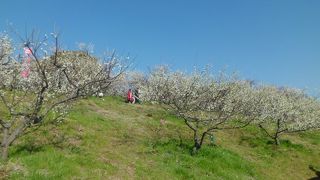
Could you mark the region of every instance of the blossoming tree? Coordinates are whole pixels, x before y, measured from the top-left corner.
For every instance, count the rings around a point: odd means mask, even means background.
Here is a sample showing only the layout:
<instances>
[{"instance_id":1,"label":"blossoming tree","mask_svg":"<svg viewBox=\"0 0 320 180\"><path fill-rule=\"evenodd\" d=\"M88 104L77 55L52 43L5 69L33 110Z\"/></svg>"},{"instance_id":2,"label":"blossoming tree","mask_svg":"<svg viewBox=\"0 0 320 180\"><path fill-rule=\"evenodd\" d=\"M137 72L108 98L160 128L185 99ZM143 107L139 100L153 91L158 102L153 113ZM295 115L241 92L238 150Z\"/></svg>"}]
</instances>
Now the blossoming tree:
<instances>
[{"instance_id":1,"label":"blossoming tree","mask_svg":"<svg viewBox=\"0 0 320 180\"><path fill-rule=\"evenodd\" d=\"M8 147L18 138L46 120L52 120L59 121L66 113L66 111L74 100L91 95L109 88L112 83L126 70L127 66L121 63L114 53L103 61L100 60L90 55L86 52L78 51L62 51L59 46L58 35L52 33L52 38L45 37L44 40L39 41L35 39L33 35L24 42L24 49L28 51L31 55L30 70L26 75L22 76L23 66L20 59L26 57L22 56L14 56L12 42L7 35L0 36L0 108L0 121L2 137L1 145L2 151L2 159L6 160L8 157ZM52 47L49 47L48 43L52 43ZM19 49L19 47L14 48Z\"/></svg>"},{"instance_id":2,"label":"blossoming tree","mask_svg":"<svg viewBox=\"0 0 320 180\"><path fill-rule=\"evenodd\" d=\"M260 111L255 122L263 131L266 135L274 140L274 144L279 145L280 143L279 139L281 134L288 133L292 133L314 129L320 129L320 102L316 98L308 96L302 91L297 89L287 88L280 88L272 86L263 86L256 90L259 91L258 95L263 99L259 105Z\"/></svg>"},{"instance_id":3,"label":"blossoming tree","mask_svg":"<svg viewBox=\"0 0 320 180\"><path fill-rule=\"evenodd\" d=\"M208 70L200 71L195 70L192 74L188 74L180 72L171 72L168 68L161 66L152 71L149 76L146 84L142 90L142 97L146 100L159 102L168 105L179 117L183 118L185 123L194 133L194 152L200 149L204 141L206 135L211 133L216 130L238 128L246 126L254 119L251 118L255 117L253 109L255 103L259 100L258 96L253 96L253 90L249 82L237 80L237 79L230 76L221 75L217 77L213 77Z\"/></svg>"}]
</instances>

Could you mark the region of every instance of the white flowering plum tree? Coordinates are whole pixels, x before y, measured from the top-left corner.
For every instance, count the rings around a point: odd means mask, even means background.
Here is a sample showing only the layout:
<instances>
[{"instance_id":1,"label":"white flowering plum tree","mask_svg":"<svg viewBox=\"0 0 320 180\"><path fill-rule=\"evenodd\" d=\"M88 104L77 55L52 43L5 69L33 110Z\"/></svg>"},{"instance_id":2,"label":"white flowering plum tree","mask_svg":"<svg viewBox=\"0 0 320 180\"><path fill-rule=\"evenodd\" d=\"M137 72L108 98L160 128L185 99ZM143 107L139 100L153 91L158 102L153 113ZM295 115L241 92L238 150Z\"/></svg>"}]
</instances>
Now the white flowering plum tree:
<instances>
[{"instance_id":1,"label":"white flowering plum tree","mask_svg":"<svg viewBox=\"0 0 320 180\"><path fill-rule=\"evenodd\" d=\"M201 71L195 70L192 74L188 74L180 72L171 72L167 67L161 66L156 68L150 74L145 85L142 90L142 99L150 101L156 101L168 105L179 117L183 118L186 125L193 131L194 137L194 152L200 149L204 141L206 135L212 133L216 130L239 128L248 125L256 115L255 105L259 100L258 96L253 96L253 89L249 82L238 80L232 76L227 76L222 74L214 78L210 73L208 69Z\"/></svg>"},{"instance_id":2,"label":"white flowering plum tree","mask_svg":"<svg viewBox=\"0 0 320 180\"><path fill-rule=\"evenodd\" d=\"M113 53L102 61L90 55L86 52L78 51L64 51L60 49L59 42L59 36L53 33L51 38L46 37L42 40L38 41L34 33L24 41L24 51L28 51L30 60L27 74L21 74L26 68L21 59L25 58L23 55L15 56L13 52L13 46L10 38L6 35L2 35L0 39L0 119L2 139L1 143L2 153L2 160L8 159L8 149L16 139L39 126L45 120L54 120L51 122L57 122L65 115L67 110L72 104L77 99L91 95L109 88L113 82L117 80L126 70L127 66ZM17 46L16 49L22 49Z\"/></svg>"},{"instance_id":3,"label":"white flowering plum tree","mask_svg":"<svg viewBox=\"0 0 320 180\"><path fill-rule=\"evenodd\" d=\"M256 91L259 91L258 96L263 99L259 105L260 112L257 112L258 116L255 122L262 130L267 136L273 139L275 145L279 145L280 143L279 139L281 134L288 133L292 133L314 129L320 129L320 102L316 98L308 96L301 90L289 88L280 88L273 86L262 86Z\"/></svg>"}]
</instances>

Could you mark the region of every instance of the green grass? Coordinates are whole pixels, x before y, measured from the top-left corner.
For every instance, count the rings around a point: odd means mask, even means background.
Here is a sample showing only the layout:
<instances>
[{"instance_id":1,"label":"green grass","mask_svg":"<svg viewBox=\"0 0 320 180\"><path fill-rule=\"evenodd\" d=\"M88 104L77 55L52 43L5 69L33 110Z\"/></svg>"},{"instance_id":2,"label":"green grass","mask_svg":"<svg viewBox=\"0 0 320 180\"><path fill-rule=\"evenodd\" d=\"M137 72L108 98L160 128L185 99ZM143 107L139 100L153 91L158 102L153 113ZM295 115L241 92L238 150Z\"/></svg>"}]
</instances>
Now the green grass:
<instances>
[{"instance_id":1,"label":"green grass","mask_svg":"<svg viewBox=\"0 0 320 180\"><path fill-rule=\"evenodd\" d=\"M38 130L25 136L17 141L10 149L10 159L8 163L0 165L0 176L10 179L305 179L313 177L313 172L308 169L309 165L320 167L320 132L310 132L283 136L279 147L275 147L256 127L251 126L238 130L218 131L214 133L215 145L211 144L208 137L205 144L197 154L191 155L192 143L192 132L184 125L183 121L156 105L149 104L135 105L125 103L121 97L108 97L101 99L92 97L78 102L63 122L57 125L48 122ZM160 123L161 118L166 124Z\"/></svg>"},{"instance_id":2,"label":"green grass","mask_svg":"<svg viewBox=\"0 0 320 180\"><path fill-rule=\"evenodd\" d=\"M168 140L170 141L159 143L156 145L154 157L157 161L155 167L162 167L157 170L161 171L153 175L155 177L163 172L167 172L169 178L173 176L182 179L248 179L257 178L258 176L255 172L253 165L249 162L245 160L235 153L222 148L223 147L214 147L206 146L200 151L196 154L192 156L190 155L192 142L186 141L189 144L182 144L178 141L174 140Z\"/></svg>"}]
</instances>

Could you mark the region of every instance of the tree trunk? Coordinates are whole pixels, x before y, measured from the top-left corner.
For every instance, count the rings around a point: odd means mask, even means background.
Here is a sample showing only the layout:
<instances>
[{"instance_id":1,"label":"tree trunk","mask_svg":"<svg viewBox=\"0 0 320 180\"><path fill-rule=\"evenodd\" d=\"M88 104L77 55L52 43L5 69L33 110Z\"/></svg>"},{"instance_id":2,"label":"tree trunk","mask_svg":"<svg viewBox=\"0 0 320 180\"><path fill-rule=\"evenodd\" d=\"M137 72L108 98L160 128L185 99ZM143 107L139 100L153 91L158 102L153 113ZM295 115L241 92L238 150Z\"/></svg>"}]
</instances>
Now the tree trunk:
<instances>
[{"instance_id":1,"label":"tree trunk","mask_svg":"<svg viewBox=\"0 0 320 180\"><path fill-rule=\"evenodd\" d=\"M195 153L200 149L201 149L204 139L207 133L207 132L202 133L201 138L202 139L199 139L198 134L195 130L194 133L194 141L193 154Z\"/></svg>"},{"instance_id":2,"label":"tree trunk","mask_svg":"<svg viewBox=\"0 0 320 180\"><path fill-rule=\"evenodd\" d=\"M207 133L208 132L204 132L201 137L200 144L200 146L202 146L204 139Z\"/></svg>"},{"instance_id":3,"label":"tree trunk","mask_svg":"<svg viewBox=\"0 0 320 180\"><path fill-rule=\"evenodd\" d=\"M192 152L192 154L194 154L201 148L201 144L199 140L198 133L197 131L194 131L194 146Z\"/></svg>"},{"instance_id":4,"label":"tree trunk","mask_svg":"<svg viewBox=\"0 0 320 180\"><path fill-rule=\"evenodd\" d=\"M8 152L9 148L8 141L8 136L9 130L8 128L4 128L3 135L3 137L1 145L1 157L3 161L7 161L8 157Z\"/></svg>"},{"instance_id":5,"label":"tree trunk","mask_svg":"<svg viewBox=\"0 0 320 180\"><path fill-rule=\"evenodd\" d=\"M275 137L274 140L275 145L278 145L276 146L280 145L280 141L278 137Z\"/></svg>"},{"instance_id":6,"label":"tree trunk","mask_svg":"<svg viewBox=\"0 0 320 180\"><path fill-rule=\"evenodd\" d=\"M3 146L2 147L1 157L3 161L7 161L8 159L8 154L9 146L7 145Z\"/></svg>"},{"instance_id":7,"label":"tree trunk","mask_svg":"<svg viewBox=\"0 0 320 180\"><path fill-rule=\"evenodd\" d=\"M201 145L199 141L197 140L196 139L194 143L194 147L197 151L198 150L201 148Z\"/></svg>"},{"instance_id":8,"label":"tree trunk","mask_svg":"<svg viewBox=\"0 0 320 180\"><path fill-rule=\"evenodd\" d=\"M276 132L274 137L274 141L275 145L278 145L276 146L280 145L279 137L280 131L281 126L280 128L281 123L280 125L281 119L278 119L277 122L277 127Z\"/></svg>"},{"instance_id":9,"label":"tree trunk","mask_svg":"<svg viewBox=\"0 0 320 180\"><path fill-rule=\"evenodd\" d=\"M4 127L2 143L1 144L1 148L2 152L1 156L3 161L7 161L9 153L9 148L12 143L21 135L24 130L26 126L26 121L23 122L19 125L21 126L15 127L15 129L10 135L9 132L10 126L8 127Z\"/></svg>"}]
</instances>

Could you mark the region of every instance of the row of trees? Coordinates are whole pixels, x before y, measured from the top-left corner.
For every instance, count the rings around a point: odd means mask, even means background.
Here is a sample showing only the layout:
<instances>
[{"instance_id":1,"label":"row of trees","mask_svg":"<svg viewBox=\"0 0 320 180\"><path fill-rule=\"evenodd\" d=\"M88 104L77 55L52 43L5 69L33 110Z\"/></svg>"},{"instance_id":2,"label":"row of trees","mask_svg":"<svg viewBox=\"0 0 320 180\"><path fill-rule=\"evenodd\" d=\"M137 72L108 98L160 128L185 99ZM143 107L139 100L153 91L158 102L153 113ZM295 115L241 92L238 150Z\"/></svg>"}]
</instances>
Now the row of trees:
<instances>
[{"instance_id":1,"label":"row of trees","mask_svg":"<svg viewBox=\"0 0 320 180\"><path fill-rule=\"evenodd\" d=\"M0 35L0 115L2 160L8 159L8 149L17 138L41 125L44 120L50 120L54 122L61 120L74 101L80 98L86 97L108 89L119 79L126 70L128 66L113 52L104 58L100 59L94 57L87 52L79 51L65 51L60 48L59 41L59 36L51 33L51 37L45 37L41 40L34 32L24 39L22 43L14 46L12 41L7 34ZM26 76L22 76L21 73L25 67L23 63L25 57L22 52L23 49L30 52L31 61L29 65L30 73Z\"/></svg>"},{"instance_id":2,"label":"row of trees","mask_svg":"<svg viewBox=\"0 0 320 180\"><path fill-rule=\"evenodd\" d=\"M280 135L286 133L291 133L320 128L320 102L315 98L308 96L301 90L288 88L282 88L271 86L256 85L250 81L239 80L236 76L222 73L213 76L209 69L197 70L190 74L170 71L168 67L160 66L151 71L145 79L140 85L142 90L142 98L146 101L155 101L170 107L171 110L178 116L184 119L185 124L194 132L194 151L200 150L206 135L211 134L217 130L229 129L245 127L250 124L256 124L268 136L273 139L275 144L278 145Z\"/></svg>"},{"instance_id":3,"label":"row of trees","mask_svg":"<svg viewBox=\"0 0 320 180\"><path fill-rule=\"evenodd\" d=\"M275 144L279 144L279 137L283 134L320 128L320 104L318 100L307 95L302 91L294 89L269 86L256 85L249 81L240 80L235 76L222 74L212 75L209 69L197 70L190 74L182 72L174 72L164 66L159 66L146 75L136 72L127 72L128 64L114 52L107 54L105 58L100 59L90 55L89 50L79 51L65 51L60 48L58 35L53 33L51 37L46 36L40 41L36 34L32 34L24 39L22 44L14 46L8 35L0 35L0 118L2 159L8 159L8 149L17 138L41 125L45 120L55 122L61 119L75 100L102 92L118 95L125 93L129 87L141 87L141 98L146 101L155 101L167 106L178 116L184 119L185 124L194 132L194 151L200 150L206 136L217 130L240 128L253 124L261 128L264 133L274 140ZM23 47L31 53L30 72L27 77L20 75L24 68L23 62L24 56L20 54ZM14 52L20 49L20 53Z\"/></svg>"}]
</instances>

